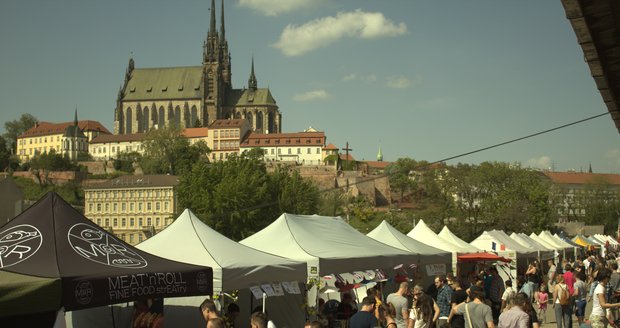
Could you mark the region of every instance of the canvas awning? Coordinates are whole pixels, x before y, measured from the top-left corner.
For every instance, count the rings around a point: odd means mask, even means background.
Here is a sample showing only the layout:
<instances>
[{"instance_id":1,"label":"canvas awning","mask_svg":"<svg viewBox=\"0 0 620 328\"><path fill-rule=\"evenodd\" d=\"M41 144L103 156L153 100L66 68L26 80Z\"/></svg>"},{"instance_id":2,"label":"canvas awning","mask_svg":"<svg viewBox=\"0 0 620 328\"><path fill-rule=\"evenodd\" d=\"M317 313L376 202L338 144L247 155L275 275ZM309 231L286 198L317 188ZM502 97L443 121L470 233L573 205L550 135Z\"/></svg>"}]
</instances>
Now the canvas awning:
<instances>
[{"instance_id":1,"label":"canvas awning","mask_svg":"<svg viewBox=\"0 0 620 328\"><path fill-rule=\"evenodd\" d=\"M152 255L127 244L86 218L55 193L50 192L21 214L0 228L0 249L4 249L0 266L0 270L27 276L39 277L53 281L47 281L53 285L60 283L60 293L50 298L54 300L54 306L58 304L68 310L74 310L131 301L141 298L158 298L212 294L212 268L171 261ZM19 313L5 311L13 306L4 302L0 308L2 315L14 315ZM35 291L24 295L24 297L49 297ZM0 288L10 288L10 280L0 280ZM36 281L23 280L24 287L31 286L36 289ZM20 313L35 313L38 309L28 307ZM13 298L12 302L22 302L23 298Z\"/></svg>"},{"instance_id":2,"label":"canvas awning","mask_svg":"<svg viewBox=\"0 0 620 328\"><path fill-rule=\"evenodd\" d=\"M418 263L419 255L408 252L386 245L360 233L339 217L330 217L314 215L297 215L284 213L271 224L253 235L241 241L242 244L268 253L308 263L308 274L324 276L334 273L339 273L373 269L388 269L400 264Z\"/></svg>"},{"instance_id":3,"label":"canvas awning","mask_svg":"<svg viewBox=\"0 0 620 328\"><path fill-rule=\"evenodd\" d=\"M187 263L212 267L214 271L214 290L218 292L247 288L265 283L284 281L306 281L306 263L268 254L238 243L217 232L205 224L187 208L174 222L165 229L154 236L137 245L137 248L159 256Z\"/></svg>"}]
</instances>

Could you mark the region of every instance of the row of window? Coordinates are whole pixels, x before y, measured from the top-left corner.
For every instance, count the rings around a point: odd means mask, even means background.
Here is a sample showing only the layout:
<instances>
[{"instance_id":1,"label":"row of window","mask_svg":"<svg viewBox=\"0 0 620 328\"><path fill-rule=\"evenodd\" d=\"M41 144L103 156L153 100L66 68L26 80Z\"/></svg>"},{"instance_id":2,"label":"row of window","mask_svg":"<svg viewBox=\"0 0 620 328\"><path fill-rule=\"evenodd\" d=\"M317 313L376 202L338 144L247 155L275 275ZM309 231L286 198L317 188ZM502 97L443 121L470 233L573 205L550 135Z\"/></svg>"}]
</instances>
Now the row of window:
<instances>
[{"instance_id":1,"label":"row of window","mask_svg":"<svg viewBox=\"0 0 620 328\"><path fill-rule=\"evenodd\" d=\"M88 212L91 213L110 213L110 206L112 209L112 213L123 213L127 212L127 208L129 208L129 212L135 212L135 208L139 212L143 211L143 203L141 202L134 203L134 202L127 203L123 202L124 203L120 203L120 212L119 209L119 203L112 203L112 207L109 203L99 203L95 204L91 203L88 204ZM154 202L154 211L161 211L162 209L161 202ZM169 202L165 201L167 202L163 202L163 211L169 211ZM146 206L146 211L152 211L153 207L151 202L147 202L145 208ZM93 211L94 208L97 211Z\"/></svg>"},{"instance_id":2,"label":"row of window","mask_svg":"<svg viewBox=\"0 0 620 328\"><path fill-rule=\"evenodd\" d=\"M143 241L144 240L143 235L142 233L130 233L126 234L118 234L117 236L119 239L129 243L132 244L137 240L138 243Z\"/></svg>"},{"instance_id":3,"label":"row of window","mask_svg":"<svg viewBox=\"0 0 620 328\"><path fill-rule=\"evenodd\" d=\"M101 147L96 147L93 149L93 153L99 154L108 152L107 151L107 147L105 146L99 146ZM122 146L111 146L110 148L110 152L112 153L121 152L123 151L121 147ZM134 147L131 145L126 145L124 151L126 152L130 152L134 150ZM137 151L141 151L142 149L141 145L139 144L135 146L135 150Z\"/></svg>"},{"instance_id":4,"label":"row of window","mask_svg":"<svg viewBox=\"0 0 620 328\"><path fill-rule=\"evenodd\" d=\"M253 144L257 145L261 143L261 142L265 144L269 144L271 143L271 139L255 139ZM318 138L320 139L315 139L315 143L318 144L323 144L322 139ZM310 138L306 139L306 144L308 144L312 143L312 141ZM280 144L281 140L279 139L275 139L274 143L276 144ZM291 139L286 139L285 142L287 144L291 144ZM301 139L297 138L299 139L296 139L296 144L301 144Z\"/></svg>"},{"instance_id":5,"label":"row of window","mask_svg":"<svg viewBox=\"0 0 620 328\"><path fill-rule=\"evenodd\" d=\"M234 140L232 141L215 141L214 144L214 150L223 149L230 149L239 148L239 142L238 140Z\"/></svg>"},{"instance_id":6,"label":"row of window","mask_svg":"<svg viewBox=\"0 0 620 328\"><path fill-rule=\"evenodd\" d=\"M296 154L300 155L301 153L302 155L302 148L296 148ZM293 148L288 148L286 153L290 155L293 154L292 151ZM269 154L273 155L276 153L275 152L274 148L270 148L269 153ZM306 150L306 154L312 154L312 148L307 148ZM321 148L316 148L315 150L315 154L321 154ZM279 154L283 153L281 152L282 148L277 148L277 153ZM264 149L265 153L267 153L267 149Z\"/></svg>"},{"instance_id":7,"label":"row of window","mask_svg":"<svg viewBox=\"0 0 620 328\"><path fill-rule=\"evenodd\" d=\"M48 142L48 138L46 137L39 137L38 139L36 138L20 139L19 142L20 145L33 144L33 140L34 142L34 144L41 143L46 143ZM53 142L53 136L50 136L49 138L50 142ZM56 141L60 141L60 136L56 136Z\"/></svg>"},{"instance_id":8,"label":"row of window","mask_svg":"<svg viewBox=\"0 0 620 328\"><path fill-rule=\"evenodd\" d=\"M154 190L150 189L148 190L111 190L105 191L87 192L85 196L87 200L88 199L113 199L117 198L121 199L125 199L128 197L133 198L137 196L138 198L142 198L143 196L148 198L153 197L159 198L163 196L166 197L170 197L172 190L170 189L156 189Z\"/></svg>"},{"instance_id":9,"label":"row of window","mask_svg":"<svg viewBox=\"0 0 620 328\"><path fill-rule=\"evenodd\" d=\"M218 137L222 138L235 137L239 137L239 129L234 129L232 130L214 130L214 138L218 138Z\"/></svg>"},{"instance_id":10,"label":"row of window","mask_svg":"<svg viewBox=\"0 0 620 328\"><path fill-rule=\"evenodd\" d=\"M155 228L163 228L162 223L166 223L162 219L158 217L154 220L148 216L145 221L142 217L136 219L130 217L128 221L126 218L112 218L114 219L106 218L97 218L96 223L100 226L107 228L111 227L116 229L121 228L142 228L146 222L146 226L153 226L153 222ZM126 224L129 223L129 225Z\"/></svg>"}]
</instances>

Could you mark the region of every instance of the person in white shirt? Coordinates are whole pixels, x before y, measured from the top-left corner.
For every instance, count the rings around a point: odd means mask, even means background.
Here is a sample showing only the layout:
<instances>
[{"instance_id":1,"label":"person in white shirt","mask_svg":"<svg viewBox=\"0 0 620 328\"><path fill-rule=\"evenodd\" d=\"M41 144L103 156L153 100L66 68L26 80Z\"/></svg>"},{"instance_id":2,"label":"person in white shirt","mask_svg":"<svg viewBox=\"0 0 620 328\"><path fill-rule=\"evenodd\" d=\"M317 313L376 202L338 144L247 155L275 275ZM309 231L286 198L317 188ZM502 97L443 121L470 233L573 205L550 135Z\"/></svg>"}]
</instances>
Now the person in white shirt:
<instances>
[{"instance_id":1,"label":"person in white shirt","mask_svg":"<svg viewBox=\"0 0 620 328\"><path fill-rule=\"evenodd\" d=\"M592 328L604 328L607 326L606 313L605 309L616 308L620 308L620 303L607 303L605 287L610 279L611 273L609 269L605 268L600 268L597 275L598 285L595 287L593 295L592 310L591 314L589 318L591 323Z\"/></svg>"},{"instance_id":2,"label":"person in white shirt","mask_svg":"<svg viewBox=\"0 0 620 328\"><path fill-rule=\"evenodd\" d=\"M510 280L506 280L505 283L506 288L501 298L502 300L501 311L503 312L506 307L514 296L516 295L516 291L512 286L512 281Z\"/></svg>"}]
</instances>

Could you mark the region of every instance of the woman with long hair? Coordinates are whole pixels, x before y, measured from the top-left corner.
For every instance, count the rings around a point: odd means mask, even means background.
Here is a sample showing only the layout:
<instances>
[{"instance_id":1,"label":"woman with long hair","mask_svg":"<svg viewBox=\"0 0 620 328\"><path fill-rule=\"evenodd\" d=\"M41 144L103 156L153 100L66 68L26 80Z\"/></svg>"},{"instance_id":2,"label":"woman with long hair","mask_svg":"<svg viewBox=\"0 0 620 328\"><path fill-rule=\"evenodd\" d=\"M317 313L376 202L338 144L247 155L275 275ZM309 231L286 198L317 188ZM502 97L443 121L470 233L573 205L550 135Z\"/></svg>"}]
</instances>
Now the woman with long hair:
<instances>
[{"instance_id":1,"label":"woman with long hair","mask_svg":"<svg viewBox=\"0 0 620 328\"><path fill-rule=\"evenodd\" d=\"M603 328L607 326L606 309L620 307L620 303L607 303L606 296L606 286L610 279L611 273L609 269L605 268L599 268L596 278L599 282L596 286L593 293L592 310L590 317L592 328Z\"/></svg>"},{"instance_id":2,"label":"woman with long hair","mask_svg":"<svg viewBox=\"0 0 620 328\"><path fill-rule=\"evenodd\" d=\"M386 324L382 327L389 328L397 328L395 320L396 312L394 306L390 303L383 303L378 306L378 310L380 322Z\"/></svg>"},{"instance_id":3,"label":"woman with long hair","mask_svg":"<svg viewBox=\"0 0 620 328\"><path fill-rule=\"evenodd\" d=\"M433 299L429 296L425 294L420 294L417 299L410 312L408 328L430 328L433 322L434 308L433 303Z\"/></svg>"}]
</instances>

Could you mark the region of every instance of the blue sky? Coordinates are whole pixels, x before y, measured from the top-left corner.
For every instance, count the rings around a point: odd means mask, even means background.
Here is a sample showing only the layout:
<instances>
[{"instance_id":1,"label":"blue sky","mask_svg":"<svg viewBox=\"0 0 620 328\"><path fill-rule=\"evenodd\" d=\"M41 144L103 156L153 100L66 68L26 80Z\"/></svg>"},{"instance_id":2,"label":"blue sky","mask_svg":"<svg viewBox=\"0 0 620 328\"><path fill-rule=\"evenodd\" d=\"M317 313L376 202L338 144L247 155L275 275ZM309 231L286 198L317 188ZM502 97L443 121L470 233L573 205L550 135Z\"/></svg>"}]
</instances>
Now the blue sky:
<instances>
[{"instance_id":1,"label":"blue sky","mask_svg":"<svg viewBox=\"0 0 620 328\"><path fill-rule=\"evenodd\" d=\"M311 126L326 133L328 141L342 148L348 140L356 159L374 160L380 146L387 162L402 157L434 161L552 128L606 111L560 1L526 1L303 0L225 0L226 33L232 57L233 87L246 87L253 54L259 87L270 87L283 115L283 132L299 132ZM197 66L201 64L202 44L208 31L210 0L167 1L157 0L108 1L80 0L52 1L28 0L4 0L0 12L0 122L16 119L25 112L49 122L71 121L76 105L81 119L98 120L112 131L115 100L131 52L137 67ZM517 162L529 167L586 170L590 162L595 172L620 173L620 137L609 115L591 121L523 141L453 160L448 163L494 161ZM216 0L218 27L220 14L220 0Z\"/></svg>"}]
</instances>

